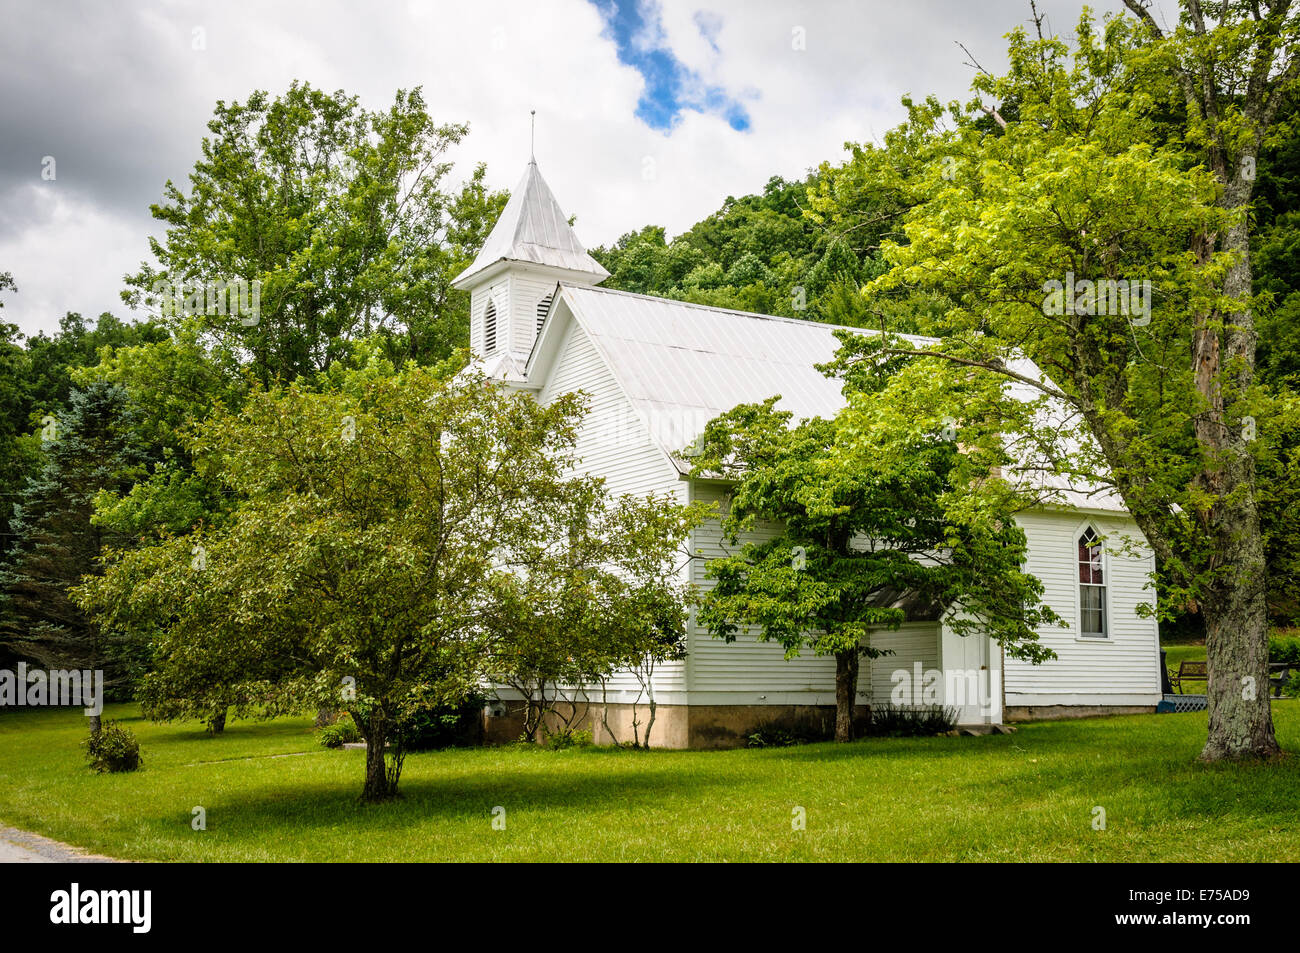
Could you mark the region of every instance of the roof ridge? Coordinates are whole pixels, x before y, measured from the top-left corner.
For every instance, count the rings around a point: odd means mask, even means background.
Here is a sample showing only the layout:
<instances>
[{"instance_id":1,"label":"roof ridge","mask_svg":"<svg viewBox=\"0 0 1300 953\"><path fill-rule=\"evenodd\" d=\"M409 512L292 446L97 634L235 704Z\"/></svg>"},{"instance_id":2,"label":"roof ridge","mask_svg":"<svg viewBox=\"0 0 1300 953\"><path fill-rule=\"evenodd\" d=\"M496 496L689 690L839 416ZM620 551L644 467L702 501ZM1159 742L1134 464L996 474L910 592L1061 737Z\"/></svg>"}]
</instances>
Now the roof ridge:
<instances>
[{"instance_id":1,"label":"roof ridge","mask_svg":"<svg viewBox=\"0 0 1300 953\"><path fill-rule=\"evenodd\" d=\"M798 326L850 331L855 333L878 334L876 329L833 324L821 321L733 309L684 300L637 293L619 289L582 284L561 280L557 283L564 288L579 291L625 296L637 299L679 305L690 308L718 312L724 314L790 324ZM918 342L937 343L942 339L922 335L899 333L899 337Z\"/></svg>"}]
</instances>

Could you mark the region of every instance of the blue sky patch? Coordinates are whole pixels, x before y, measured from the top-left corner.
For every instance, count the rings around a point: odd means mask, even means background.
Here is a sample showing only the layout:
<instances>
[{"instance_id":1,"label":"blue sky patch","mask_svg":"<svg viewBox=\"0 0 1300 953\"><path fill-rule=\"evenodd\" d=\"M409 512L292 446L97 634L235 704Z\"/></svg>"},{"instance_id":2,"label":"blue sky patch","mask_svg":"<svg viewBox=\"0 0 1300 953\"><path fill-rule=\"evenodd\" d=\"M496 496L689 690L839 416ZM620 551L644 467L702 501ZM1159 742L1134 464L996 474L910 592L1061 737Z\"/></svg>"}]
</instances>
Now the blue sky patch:
<instances>
[{"instance_id":1,"label":"blue sky patch","mask_svg":"<svg viewBox=\"0 0 1300 953\"><path fill-rule=\"evenodd\" d=\"M662 33L659 6L652 0L590 0L605 21L604 35L615 42L619 61L637 70L644 77L645 89L638 102L635 115L652 128L667 133L677 125L684 110L719 115L735 130L744 131L750 128L749 114L742 103L722 88L704 83L700 76L681 62L666 44ZM722 17L715 13L697 12L694 21L703 38L718 52L717 38L722 26Z\"/></svg>"}]
</instances>

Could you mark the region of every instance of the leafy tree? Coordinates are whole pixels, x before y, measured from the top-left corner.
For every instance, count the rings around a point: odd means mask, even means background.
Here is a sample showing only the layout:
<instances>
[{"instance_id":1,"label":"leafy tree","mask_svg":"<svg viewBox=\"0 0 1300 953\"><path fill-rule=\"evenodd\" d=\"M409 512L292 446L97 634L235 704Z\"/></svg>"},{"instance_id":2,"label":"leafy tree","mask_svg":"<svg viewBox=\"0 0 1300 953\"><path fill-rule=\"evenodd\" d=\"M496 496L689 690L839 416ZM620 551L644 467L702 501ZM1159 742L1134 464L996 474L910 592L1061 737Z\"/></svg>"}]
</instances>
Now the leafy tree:
<instances>
[{"instance_id":1,"label":"leafy tree","mask_svg":"<svg viewBox=\"0 0 1300 953\"><path fill-rule=\"evenodd\" d=\"M493 662L493 680L511 687L525 697L525 739L535 740L539 731L551 732L547 718L560 723L559 733L569 733L590 716L592 694L617 672L630 670L639 680L650 707L644 735L635 721L633 744L648 747L658 705L653 693L653 671L659 663L684 657L686 613L694 594L681 575L685 539L703 514L699 506L685 508L669 498L606 497L602 478L573 478L563 499L537 515L539 537L520 554L521 569L499 589L502 611L494 621L497 650ZM606 718L605 729L617 739Z\"/></svg>"},{"instance_id":2,"label":"leafy tree","mask_svg":"<svg viewBox=\"0 0 1300 953\"><path fill-rule=\"evenodd\" d=\"M29 361L28 376L32 413L38 418L48 414L57 414L68 406L69 397L75 386L74 375L75 369L92 366L98 362L100 350L105 347L127 347L162 340L167 336L165 330L154 321L124 322L108 312L101 313L92 328L79 313L69 312L59 320L59 332L51 337L42 332L28 339L26 346Z\"/></svg>"},{"instance_id":3,"label":"leafy tree","mask_svg":"<svg viewBox=\"0 0 1300 953\"><path fill-rule=\"evenodd\" d=\"M669 242L662 227L650 226L624 235L611 247L594 249L592 253L611 273L607 287L723 307L823 320L827 319L819 296L830 284L824 279L814 292L809 290L812 273L835 238L803 211L802 196L819 181L816 175L803 182L788 182L776 176L769 180L762 195L727 198L720 210ZM845 245L843 255L851 261L848 270L857 272L859 252Z\"/></svg>"},{"instance_id":4,"label":"leafy tree","mask_svg":"<svg viewBox=\"0 0 1300 953\"><path fill-rule=\"evenodd\" d=\"M330 94L296 82L279 98L258 90L245 103L218 103L186 194L168 181L164 203L151 206L154 217L168 226L164 238L149 241L158 266L146 264L128 280L127 301L155 304L166 310L175 295L243 281L249 314L235 315L203 292L187 307L211 336L250 355L255 374L263 383L317 373L348 355L351 341L374 334L384 334L394 353L428 362L443 359L468 339L467 298L449 287L504 204L506 195L485 190L481 165L458 193L447 192L447 150L467 134L465 124L436 124L427 113L420 90L399 91L389 110L367 111L341 91Z\"/></svg>"},{"instance_id":5,"label":"leafy tree","mask_svg":"<svg viewBox=\"0 0 1300 953\"><path fill-rule=\"evenodd\" d=\"M934 607L958 633L988 633L1016 657L1039 661L1053 654L1038 644L1035 628L1057 620L1050 608L1040 602L1042 584L1021 570L1027 540L1013 517L1033 501L996 476L1008 459L997 431L979 424L1008 401L996 390L970 382L948 390L927 386L926 366L883 388L850 366L854 401L831 421L817 418L797 422L774 406L779 398L735 408L707 424L694 473L732 481L724 529L734 546L742 532L762 523L777 527L770 539L745 543L736 554L709 562L706 573L717 583L706 595L699 620L717 636L733 641L742 627L756 627L759 639L781 643L789 658L807 651L836 658L836 741L852 739L860 657L881 655L871 643L872 631L896 628L907 619L907 606ZM942 408L949 405L974 419L959 433L946 436Z\"/></svg>"},{"instance_id":6,"label":"leafy tree","mask_svg":"<svg viewBox=\"0 0 1300 953\"><path fill-rule=\"evenodd\" d=\"M455 705L482 684L504 633L527 631L535 616L518 602L518 576L537 555L549 526L538 514L567 511L566 500L587 491L568 480L580 399L566 396L543 408L528 396L504 392L476 374L408 367L399 374L374 361L356 371L336 374L338 386L317 393L299 381L285 388L252 390L239 413L217 411L189 442L201 474L219 480L236 501L223 524L109 555L107 572L78 593L84 606L107 623L157 635L158 672L151 679L152 700L177 692L176 709L203 716L222 701L271 713L295 707L346 707L368 744L363 798L371 802L395 796L403 759L401 726L423 709ZM529 612L513 622L503 616L514 607ZM219 687L190 696L205 679Z\"/></svg>"},{"instance_id":7,"label":"leafy tree","mask_svg":"<svg viewBox=\"0 0 1300 953\"><path fill-rule=\"evenodd\" d=\"M1247 214L1257 154L1277 133L1273 123L1277 104L1297 79L1296 20L1287 3L1217 5L1213 22L1188 0L1177 30L1165 37L1139 2L1131 4L1141 19L1113 18L1098 26L1085 14L1073 45L1046 34L1011 33L1007 75L980 74L973 84L979 99L965 107L909 102L909 122L855 157L855 179L900 196L902 239L884 246L891 270L869 285L872 295L926 292L947 301L943 343L919 349L882 340L858 345L863 361L925 352L966 373L986 373L1045 395L1069 410L1077 448L1054 459L1058 470L1119 493L1157 554L1165 604L1199 607L1208 628L1210 723L1204 759L1268 755L1277 752L1267 694L1267 572L1256 475L1257 421L1273 412L1253 378L1255 344ZM1110 296L1118 280L1152 283L1154 298ZM1031 380L1016 370L1021 355L1033 359L1048 378ZM1161 138L1181 109L1186 124L1177 136ZM1015 103L1015 119L1001 114L1000 103Z\"/></svg>"},{"instance_id":8,"label":"leafy tree","mask_svg":"<svg viewBox=\"0 0 1300 953\"><path fill-rule=\"evenodd\" d=\"M24 341L16 326L0 322L0 487L0 562L14 545L9 521L27 480L35 475L41 464L41 432L50 430L56 415L67 409L76 370L96 361L100 347L138 344L165 336L161 329L147 322L126 324L107 312L101 315L92 329L78 313L68 313L61 319L59 332L51 337L42 332ZM11 274L0 272L0 292L17 290Z\"/></svg>"},{"instance_id":9,"label":"leafy tree","mask_svg":"<svg viewBox=\"0 0 1300 953\"><path fill-rule=\"evenodd\" d=\"M16 325L0 322L0 488L0 540L0 562L11 545L10 520L13 505L18 497L18 490L33 471L39 458L39 438L28 434L28 423L31 407L31 401L27 354L21 344L22 337ZM0 291L16 290L10 273L0 272Z\"/></svg>"},{"instance_id":10,"label":"leafy tree","mask_svg":"<svg viewBox=\"0 0 1300 953\"><path fill-rule=\"evenodd\" d=\"M808 283L810 293L820 294L835 284L856 283L860 265L857 257L842 240L836 240L828 246L822 258L809 274Z\"/></svg>"},{"instance_id":11,"label":"leafy tree","mask_svg":"<svg viewBox=\"0 0 1300 953\"><path fill-rule=\"evenodd\" d=\"M44 466L26 485L13 519L15 541L6 566L0 573L0 645L10 657L25 658L51 668L105 669L105 689L118 688L133 674L137 646L123 642L111 628L106 630L87 617L70 597L70 591L85 576L98 573L101 547L113 538L91 522L94 497L102 490L126 487L138 475L144 457L135 433L140 423L124 389L101 382L72 392L69 408L51 429Z\"/></svg>"},{"instance_id":12,"label":"leafy tree","mask_svg":"<svg viewBox=\"0 0 1300 953\"><path fill-rule=\"evenodd\" d=\"M83 385L103 380L124 387L141 414L140 438L150 446L155 463L150 471L124 493L103 491L96 500L96 523L124 536L141 537L162 531L182 535L200 522L218 522L228 506L219 485L198 475L183 436L220 407L238 411L248 387L235 355L205 345L196 327L178 327L172 334L159 341L102 350L100 364L75 370L72 377Z\"/></svg>"}]
</instances>

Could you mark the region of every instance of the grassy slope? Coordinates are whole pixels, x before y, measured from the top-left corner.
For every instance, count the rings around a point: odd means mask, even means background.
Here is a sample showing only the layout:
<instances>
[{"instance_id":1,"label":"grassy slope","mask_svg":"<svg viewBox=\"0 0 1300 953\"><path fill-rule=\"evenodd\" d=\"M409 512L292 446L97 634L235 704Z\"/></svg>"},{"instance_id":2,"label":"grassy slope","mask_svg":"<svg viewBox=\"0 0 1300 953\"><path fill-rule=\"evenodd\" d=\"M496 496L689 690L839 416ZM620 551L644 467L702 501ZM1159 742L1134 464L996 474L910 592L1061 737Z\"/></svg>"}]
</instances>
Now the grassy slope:
<instances>
[{"instance_id":1,"label":"grassy slope","mask_svg":"<svg viewBox=\"0 0 1300 953\"><path fill-rule=\"evenodd\" d=\"M1206 646L1202 644L1185 644L1161 645L1166 652L1166 660L1167 666L1171 672L1176 672L1181 661L1188 660L1206 660Z\"/></svg>"},{"instance_id":2,"label":"grassy slope","mask_svg":"<svg viewBox=\"0 0 1300 953\"><path fill-rule=\"evenodd\" d=\"M85 768L78 745L85 721L70 711L17 711L0 715L0 820L114 856L165 860L1107 860L1300 860L1300 757L1268 765L1203 766L1193 762L1205 735L1205 714L1144 716L1024 725L1016 735L979 738L892 739L780 749L712 752L474 749L413 755L406 761L402 801L373 808L358 804L363 755L318 748L305 719L232 724L223 738L207 738L193 725L151 725L126 706L107 712L135 730L143 743L145 769L134 774L95 776ZM1300 701L1274 704L1280 739L1291 751L1300 748ZM191 807L206 807L208 830L191 831ZM807 831L790 830L795 805L807 809ZM492 830L491 809L506 807L507 830ZM1094 805L1106 808L1107 830L1091 829Z\"/></svg>"}]
</instances>

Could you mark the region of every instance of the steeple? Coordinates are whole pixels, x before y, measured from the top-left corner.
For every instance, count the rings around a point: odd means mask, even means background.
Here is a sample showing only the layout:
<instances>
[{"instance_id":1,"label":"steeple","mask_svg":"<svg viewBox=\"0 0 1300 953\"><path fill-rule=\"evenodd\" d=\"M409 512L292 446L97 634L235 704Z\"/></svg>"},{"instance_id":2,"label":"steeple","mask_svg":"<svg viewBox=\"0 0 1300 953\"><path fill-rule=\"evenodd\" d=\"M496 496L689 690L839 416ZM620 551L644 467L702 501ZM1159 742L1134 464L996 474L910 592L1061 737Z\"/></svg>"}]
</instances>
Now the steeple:
<instances>
[{"instance_id":1,"label":"steeple","mask_svg":"<svg viewBox=\"0 0 1300 953\"><path fill-rule=\"evenodd\" d=\"M552 294L558 281L589 285L598 284L610 275L583 247L538 168L535 158L530 160L521 179L473 263L454 279L453 287L471 292L471 351L486 360L488 375L506 380L520 373L551 303Z\"/></svg>"},{"instance_id":2,"label":"steeple","mask_svg":"<svg viewBox=\"0 0 1300 953\"><path fill-rule=\"evenodd\" d=\"M499 219L473 263L453 281L456 288L470 288L476 277L499 263L511 261L535 263L565 270L593 284L603 281L610 274L587 253L539 170L533 159L512 194Z\"/></svg>"}]
</instances>

